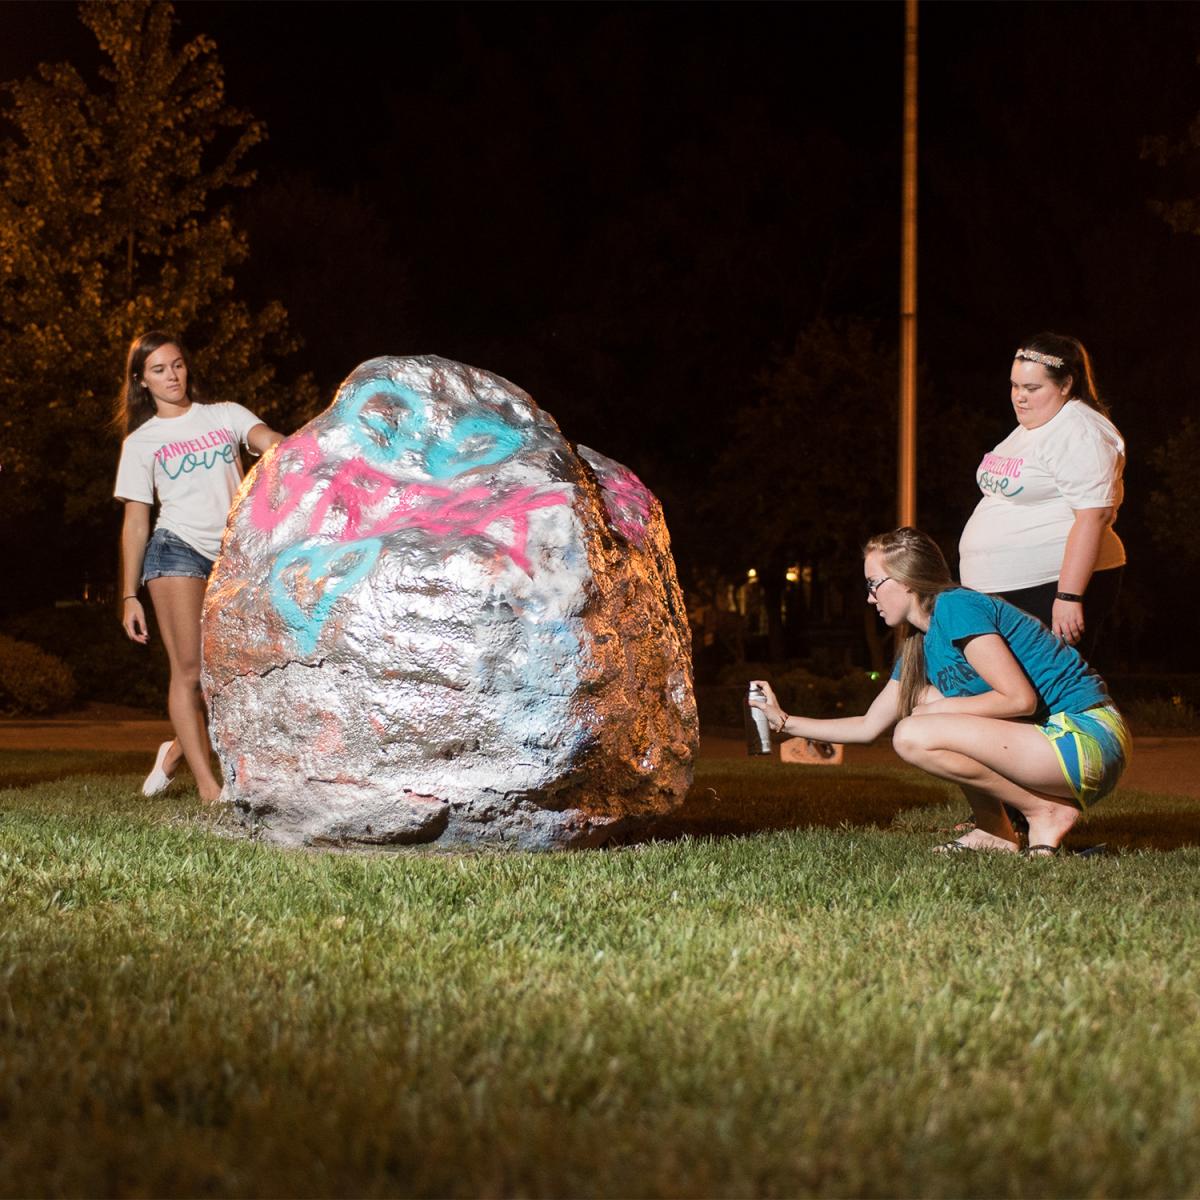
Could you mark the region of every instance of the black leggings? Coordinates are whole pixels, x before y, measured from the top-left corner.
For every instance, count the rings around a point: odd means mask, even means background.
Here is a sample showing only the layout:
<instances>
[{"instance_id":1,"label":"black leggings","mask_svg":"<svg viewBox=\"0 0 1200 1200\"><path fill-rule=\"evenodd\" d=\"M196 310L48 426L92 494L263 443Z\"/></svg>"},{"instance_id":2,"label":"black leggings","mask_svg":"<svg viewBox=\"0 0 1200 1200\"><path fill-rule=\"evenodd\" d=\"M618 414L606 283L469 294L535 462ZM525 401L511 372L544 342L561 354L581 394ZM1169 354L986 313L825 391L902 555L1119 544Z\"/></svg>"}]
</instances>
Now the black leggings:
<instances>
[{"instance_id":1,"label":"black leggings","mask_svg":"<svg viewBox=\"0 0 1200 1200\"><path fill-rule=\"evenodd\" d=\"M1119 594L1124 566L1094 572L1088 586L1084 604L1085 631L1076 648L1085 660L1091 660L1103 624L1114 608ZM1051 626L1053 605L1059 588L1056 581L1029 588L1000 593L1005 600L1042 621L1047 627Z\"/></svg>"}]
</instances>

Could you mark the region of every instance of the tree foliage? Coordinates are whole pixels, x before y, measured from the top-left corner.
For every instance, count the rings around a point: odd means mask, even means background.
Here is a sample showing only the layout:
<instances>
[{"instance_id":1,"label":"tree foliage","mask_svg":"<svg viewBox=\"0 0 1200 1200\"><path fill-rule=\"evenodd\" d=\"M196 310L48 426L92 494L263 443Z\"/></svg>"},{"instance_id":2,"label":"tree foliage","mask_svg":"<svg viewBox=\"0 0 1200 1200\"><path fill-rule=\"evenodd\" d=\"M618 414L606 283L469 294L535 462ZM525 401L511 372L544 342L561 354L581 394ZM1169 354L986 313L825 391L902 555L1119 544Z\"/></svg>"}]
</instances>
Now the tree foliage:
<instances>
[{"instance_id":1,"label":"tree foliage","mask_svg":"<svg viewBox=\"0 0 1200 1200\"><path fill-rule=\"evenodd\" d=\"M1147 521L1155 545L1172 559L1176 565L1193 569L1200 565L1200 546L1195 537L1195 516L1193 504L1193 488L1196 462L1200 453L1200 428L1194 420L1187 418L1178 430L1152 452L1151 461L1159 477L1160 485L1152 492L1147 509Z\"/></svg>"},{"instance_id":2,"label":"tree foliage","mask_svg":"<svg viewBox=\"0 0 1200 1200\"><path fill-rule=\"evenodd\" d=\"M816 320L799 333L791 350L759 375L757 398L736 413L730 439L713 470L706 502L718 564L729 575L740 578L753 565L764 588L771 656L783 656L781 605L785 567L790 563L827 563L839 577L855 570L858 548L867 535L886 526L893 501L896 357L895 348L882 345L874 325L858 320Z\"/></svg>"},{"instance_id":3,"label":"tree foliage","mask_svg":"<svg viewBox=\"0 0 1200 1200\"><path fill-rule=\"evenodd\" d=\"M1165 135L1156 135L1143 140L1143 157L1152 158L1161 168L1174 160L1194 160L1200 149L1200 113L1191 122L1182 138L1173 139ZM1150 209L1167 222L1174 231L1200 234L1200 196L1179 196L1166 200L1154 199L1150 201Z\"/></svg>"},{"instance_id":4,"label":"tree foliage","mask_svg":"<svg viewBox=\"0 0 1200 1200\"><path fill-rule=\"evenodd\" d=\"M1200 565L1200 551L1193 534L1194 520L1191 505L1194 464L1200 451L1200 429L1193 414L1185 417L1172 434L1151 451L1150 462L1158 477L1158 486L1151 493L1146 510L1146 521L1155 547L1169 557L1175 566L1193 570ZM1174 138L1161 134L1143 139L1143 157L1152 158L1160 168L1179 160L1194 166L1200 154L1200 114L1196 114L1182 137ZM1176 232L1200 235L1200 195L1177 195L1170 199L1151 199L1148 207Z\"/></svg>"},{"instance_id":5,"label":"tree foliage","mask_svg":"<svg viewBox=\"0 0 1200 1200\"><path fill-rule=\"evenodd\" d=\"M742 571L751 564L808 561L829 557L854 557L865 536L888 525L894 502L896 349L881 345L875 328L867 322L818 320L801 332L791 350L760 375L758 399L737 414L732 438L716 464L710 496L714 520L724 527L721 542L728 569ZM721 512L736 516L735 522L721 521Z\"/></svg>"},{"instance_id":6,"label":"tree foliage","mask_svg":"<svg viewBox=\"0 0 1200 1200\"><path fill-rule=\"evenodd\" d=\"M779 656L779 606L785 569L790 564L822 564L832 579L856 579L861 571L860 548L869 536L896 525L898 347L874 323L852 318L833 320L820 318L803 328L791 348L757 376L757 398L737 411L726 446L709 476L703 508L711 564L728 577L742 578L749 567L756 567L764 589L773 654ZM920 380L918 507L920 524L950 553L971 506L979 500L971 467L992 440L978 411L938 396L923 374Z\"/></svg>"},{"instance_id":7,"label":"tree foliage","mask_svg":"<svg viewBox=\"0 0 1200 1200\"><path fill-rule=\"evenodd\" d=\"M266 135L263 125L227 102L215 43L203 35L175 48L173 6L144 0L82 4L79 15L94 36L105 61L91 84L74 64L42 65L34 77L3 85L5 138L0 151L0 390L5 451L3 500L9 513L59 511L67 529L84 536L111 524L111 489L117 446L107 427L128 341L146 328L171 328L193 345L209 396L241 402L265 416L277 417L291 406L271 358L292 349L284 308L272 302L253 312L235 294L234 269L248 256L248 243L232 219L228 197L254 180L243 160Z\"/></svg>"}]
</instances>

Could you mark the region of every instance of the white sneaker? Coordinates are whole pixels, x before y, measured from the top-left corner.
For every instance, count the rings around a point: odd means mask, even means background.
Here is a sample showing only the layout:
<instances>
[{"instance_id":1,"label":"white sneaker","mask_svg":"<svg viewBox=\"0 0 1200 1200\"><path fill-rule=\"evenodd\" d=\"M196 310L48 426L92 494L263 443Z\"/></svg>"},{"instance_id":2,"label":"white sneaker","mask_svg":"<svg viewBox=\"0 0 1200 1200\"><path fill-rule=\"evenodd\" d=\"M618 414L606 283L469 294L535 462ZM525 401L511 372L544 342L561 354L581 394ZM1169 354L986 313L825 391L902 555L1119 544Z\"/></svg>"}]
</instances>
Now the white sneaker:
<instances>
[{"instance_id":1,"label":"white sneaker","mask_svg":"<svg viewBox=\"0 0 1200 1200\"><path fill-rule=\"evenodd\" d=\"M158 750L154 766L142 785L142 794L147 797L156 795L167 789L173 783L173 776L167 775L163 767L166 757L175 741L171 740L161 744Z\"/></svg>"}]
</instances>

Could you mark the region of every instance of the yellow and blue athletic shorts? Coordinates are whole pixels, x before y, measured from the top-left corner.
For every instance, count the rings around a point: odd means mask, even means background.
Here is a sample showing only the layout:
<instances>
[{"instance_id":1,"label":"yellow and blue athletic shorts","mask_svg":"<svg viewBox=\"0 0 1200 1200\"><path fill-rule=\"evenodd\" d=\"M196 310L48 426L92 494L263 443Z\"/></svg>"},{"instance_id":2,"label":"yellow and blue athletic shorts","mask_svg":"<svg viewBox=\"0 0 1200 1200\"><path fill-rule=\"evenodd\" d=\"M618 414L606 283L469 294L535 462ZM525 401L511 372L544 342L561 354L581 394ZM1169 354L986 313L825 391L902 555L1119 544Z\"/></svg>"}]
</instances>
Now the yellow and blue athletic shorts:
<instances>
[{"instance_id":1,"label":"yellow and blue athletic shorts","mask_svg":"<svg viewBox=\"0 0 1200 1200\"><path fill-rule=\"evenodd\" d=\"M1130 757L1131 743L1129 731L1119 711L1112 705L1103 705L1077 713L1060 712L1052 715L1039 729L1050 740L1072 793L1083 809L1106 797L1115 787Z\"/></svg>"}]
</instances>

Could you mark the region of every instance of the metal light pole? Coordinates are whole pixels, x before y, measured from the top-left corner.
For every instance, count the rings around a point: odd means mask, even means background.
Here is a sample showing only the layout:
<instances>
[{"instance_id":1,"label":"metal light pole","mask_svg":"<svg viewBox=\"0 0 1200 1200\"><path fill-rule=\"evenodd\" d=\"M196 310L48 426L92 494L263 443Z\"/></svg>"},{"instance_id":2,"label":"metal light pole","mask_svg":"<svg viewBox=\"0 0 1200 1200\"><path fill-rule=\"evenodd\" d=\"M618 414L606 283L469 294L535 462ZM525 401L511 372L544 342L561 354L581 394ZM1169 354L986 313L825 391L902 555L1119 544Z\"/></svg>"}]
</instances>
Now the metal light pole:
<instances>
[{"instance_id":1,"label":"metal light pole","mask_svg":"<svg viewBox=\"0 0 1200 1200\"><path fill-rule=\"evenodd\" d=\"M899 526L916 524L916 429L917 425L916 354L917 322L917 196L918 64L918 0L905 0L905 43L902 202L900 333L897 507Z\"/></svg>"}]
</instances>

